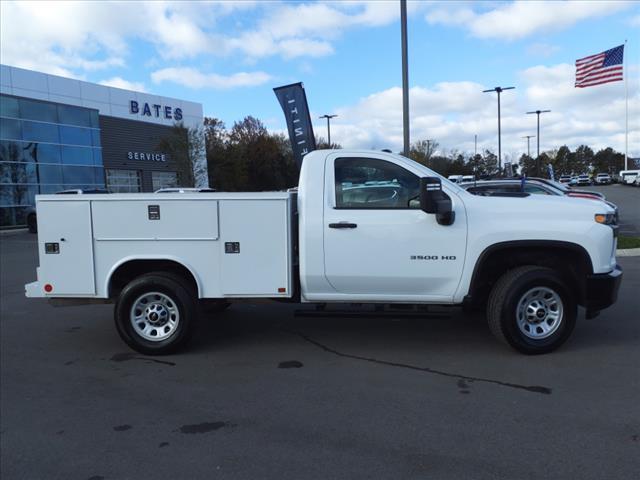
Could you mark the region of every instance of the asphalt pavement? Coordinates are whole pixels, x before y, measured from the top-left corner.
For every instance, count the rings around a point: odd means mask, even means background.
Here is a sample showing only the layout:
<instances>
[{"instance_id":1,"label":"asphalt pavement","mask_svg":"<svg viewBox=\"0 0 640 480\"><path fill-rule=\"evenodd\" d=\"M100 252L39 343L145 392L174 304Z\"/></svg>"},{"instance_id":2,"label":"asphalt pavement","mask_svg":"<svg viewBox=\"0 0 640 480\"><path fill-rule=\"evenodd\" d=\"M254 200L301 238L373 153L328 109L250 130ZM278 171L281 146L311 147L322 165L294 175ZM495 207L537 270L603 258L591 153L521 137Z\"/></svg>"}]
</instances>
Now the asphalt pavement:
<instances>
[{"instance_id":1,"label":"asphalt pavement","mask_svg":"<svg viewBox=\"0 0 640 480\"><path fill-rule=\"evenodd\" d=\"M640 236L640 188L636 187L619 184L614 184L610 185L596 185L582 188L580 189L597 191L603 193L608 201L610 201L618 206L620 217L620 234L628 236Z\"/></svg>"},{"instance_id":2,"label":"asphalt pavement","mask_svg":"<svg viewBox=\"0 0 640 480\"><path fill-rule=\"evenodd\" d=\"M441 309L432 315L352 318L295 316L296 306L280 304L239 304L219 317L204 319L189 350L179 355L149 358L130 351L115 333L111 305L55 308L42 300L25 300L22 286L36 277L35 235L21 234L1 236L0 407L0 473L3 479L296 479L359 478L474 479L634 479L640 469L640 296L640 257L620 258L625 274L618 303L594 319L585 321L583 311L571 340L556 353L534 357L522 356L494 340L481 316L466 316L456 309Z\"/></svg>"}]
</instances>

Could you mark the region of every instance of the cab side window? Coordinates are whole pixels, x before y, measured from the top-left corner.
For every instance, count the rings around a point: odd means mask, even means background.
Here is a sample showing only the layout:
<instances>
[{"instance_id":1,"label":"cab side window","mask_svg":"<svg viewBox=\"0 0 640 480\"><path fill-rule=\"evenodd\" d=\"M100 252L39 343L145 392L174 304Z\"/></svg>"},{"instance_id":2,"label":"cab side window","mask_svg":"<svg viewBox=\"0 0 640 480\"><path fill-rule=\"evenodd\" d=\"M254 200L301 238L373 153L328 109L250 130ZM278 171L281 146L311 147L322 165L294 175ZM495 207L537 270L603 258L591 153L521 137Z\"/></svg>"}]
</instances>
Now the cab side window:
<instances>
[{"instance_id":1,"label":"cab side window","mask_svg":"<svg viewBox=\"0 0 640 480\"><path fill-rule=\"evenodd\" d=\"M419 177L398 165L384 160L364 158L340 158L335 161L336 209L398 209L419 208Z\"/></svg>"}]
</instances>

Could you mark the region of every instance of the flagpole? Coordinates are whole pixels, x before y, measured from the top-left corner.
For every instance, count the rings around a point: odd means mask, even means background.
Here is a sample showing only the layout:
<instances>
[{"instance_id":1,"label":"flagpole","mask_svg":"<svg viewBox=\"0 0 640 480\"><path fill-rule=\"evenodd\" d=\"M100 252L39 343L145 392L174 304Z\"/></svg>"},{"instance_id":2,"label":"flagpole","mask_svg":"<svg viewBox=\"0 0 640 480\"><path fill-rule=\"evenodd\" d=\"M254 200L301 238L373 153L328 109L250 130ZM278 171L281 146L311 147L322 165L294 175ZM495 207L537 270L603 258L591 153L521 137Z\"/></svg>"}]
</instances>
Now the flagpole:
<instances>
[{"instance_id":1,"label":"flagpole","mask_svg":"<svg viewBox=\"0 0 640 480\"><path fill-rule=\"evenodd\" d=\"M624 51L627 45L627 38L624 43L625 47L623 51L625 67L624 68L625 94L625 112L626 116L625 121L625 170L629 169L628 168L628 69L627 62L626 58L627 56Z\"/></svg>"}]
</instances>

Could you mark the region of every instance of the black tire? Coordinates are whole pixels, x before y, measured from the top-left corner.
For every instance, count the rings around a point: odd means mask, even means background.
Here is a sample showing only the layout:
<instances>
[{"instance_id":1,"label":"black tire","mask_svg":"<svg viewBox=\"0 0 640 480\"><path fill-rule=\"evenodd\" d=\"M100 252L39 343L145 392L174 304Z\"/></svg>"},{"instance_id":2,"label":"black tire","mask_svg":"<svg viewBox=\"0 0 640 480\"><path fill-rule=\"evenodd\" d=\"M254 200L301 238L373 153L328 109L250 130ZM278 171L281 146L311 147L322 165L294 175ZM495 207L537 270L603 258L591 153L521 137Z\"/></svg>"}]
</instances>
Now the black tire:
<instances>
[{"instance_id":1,"label":"black tire","mask_svg":"<svg viewBox=\"0 0 640 480\"><path fill-rule=\"evenodd\" d=\"M197 302L197 295L184 279L178 275L162 272L153 272L136 278L126 285L119 295L114 311L114 319L119 334L123 341L133 349L145 355L163 355L173 353L186 345L190 338L197 322L198 313ZM163 300L173 308L172 312L177 312L177 324L165 339L158 340L152 340L143 336L134 326L131 316L134 303L145 295L149 295L155 292L161 294ZM157 327L155 335L165 335L165 333L158 334L162 327ZM138 325L148 325L153 333L154 327L144 323ZM155 299L161 300L159 295ZM150 307L155 304L149 303Z\"/></svg>"},{"instance_id":2,"label":"black tire","mask_svg":"<svg viewBox=\"0 0 640 480\"><path fill-rule=\"evenodd\" d=\"M573 294L559 275L552 269L536 266L521 266L509 271L502 276L494 286L489 297L487 308L487 318L490 330L496 337L521 353L532 355L548 353L560 347L570 336L575 326L577 314L577 304ZM518 304L526 299L525 295L537 288L544 288L546 292L553 292L560 300L561 313L555 323L545 324L539 327L534 323L522 322L522 329L518 321ZM531 338L538 336L546 335L542 327L550 329L548 336L541 338ZM523 330L529 330L528 334L524 334Z\"/></svg>"},{"instance_id":3,"label":"black tire","mask_svg":"<svg viewBox=\"0 0 640 480\"><path fill-rule=\"evenodd\" d=\"M27 216L27 226L29 233L33 233L33 234L37 233L37 218L35 214L31 214Z\"/></svg>"}]
</instances>

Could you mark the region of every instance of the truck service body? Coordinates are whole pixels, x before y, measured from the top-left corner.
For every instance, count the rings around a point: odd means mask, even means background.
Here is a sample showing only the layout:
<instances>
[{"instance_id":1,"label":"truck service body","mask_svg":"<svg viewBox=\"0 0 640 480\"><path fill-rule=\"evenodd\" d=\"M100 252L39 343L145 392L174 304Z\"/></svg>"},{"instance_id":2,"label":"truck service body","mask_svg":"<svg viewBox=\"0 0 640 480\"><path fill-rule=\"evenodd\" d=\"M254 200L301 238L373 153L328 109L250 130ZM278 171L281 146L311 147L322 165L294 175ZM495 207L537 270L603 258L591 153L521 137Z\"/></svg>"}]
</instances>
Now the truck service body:
<instances>
[{"instance_id":1,"label":"truck service body","mask_svg":"<svg viewBox=\"0 0 640 480\"><path fill-rule=\"evenodd\" d=\"M165 196L148 194L43 195L37 197L39 264L36 281L26 285L26 296L78 301L116 301L115 322L122 337L132 348L151 355L171 352L186 343L199 310L198 300L223 308L237 298L263 298L305 302L444 304L486 308L492 332L523 353L546 353L563 343L572 331L578 305L585 306L590 317L615 302L622 273L616 262L616 229L612 209L605 204L584 199L549 196L474 196L425 167L404 157L383 152L344 150L319 150L305 156L298 189L286 192L242 193L188 193Z\"/></svg>"}]
</instances>

